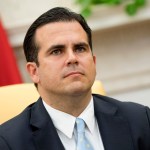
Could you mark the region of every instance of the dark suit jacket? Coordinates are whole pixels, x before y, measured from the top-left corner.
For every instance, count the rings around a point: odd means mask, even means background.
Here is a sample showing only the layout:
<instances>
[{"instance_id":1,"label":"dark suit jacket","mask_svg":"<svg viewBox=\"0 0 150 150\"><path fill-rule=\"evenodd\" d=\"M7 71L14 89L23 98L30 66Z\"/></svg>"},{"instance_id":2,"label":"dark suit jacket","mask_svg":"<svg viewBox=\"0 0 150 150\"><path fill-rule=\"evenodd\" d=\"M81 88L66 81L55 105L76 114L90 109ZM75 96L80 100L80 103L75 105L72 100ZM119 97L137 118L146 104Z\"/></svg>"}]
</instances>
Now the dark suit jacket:
<instances>
[{"instance_id":1,"label":"dark suit jacket","mask_svg":"<svg viewBox=\"0 0 150 150\"><path fill-rule=\"evenodd\" d=\"M105 150L150 150L150 111L147 107L137 104L125 102L121 102L107 97L98 95L94 95L94 104L95 114L99 127ZM63 145L60 140L56 130L47 112L44 107L40 97L40 99L37 102L27 107L21 114L9 121L0 126L0 150L64 150Z\"/></svg>"}]
</instances>

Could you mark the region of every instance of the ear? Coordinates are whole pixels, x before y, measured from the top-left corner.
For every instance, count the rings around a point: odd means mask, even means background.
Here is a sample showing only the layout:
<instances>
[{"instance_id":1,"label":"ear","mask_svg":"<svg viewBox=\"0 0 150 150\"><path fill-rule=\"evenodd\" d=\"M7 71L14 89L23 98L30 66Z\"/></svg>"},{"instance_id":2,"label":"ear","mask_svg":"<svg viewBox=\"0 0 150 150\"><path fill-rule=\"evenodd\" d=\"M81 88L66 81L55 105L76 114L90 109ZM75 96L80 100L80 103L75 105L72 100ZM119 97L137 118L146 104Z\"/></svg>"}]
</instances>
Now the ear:
<instances>
[{"instance_id":1,"label":"ear","mask_svg":"<svg viewBox=\"0 0 150 150\"><path fill-rule=\"evenodd\" d=\"M96 66L96 56L93 55L93 61L95 65L95 72L97 75Z\"/></svg>"},{"instance_id":2,"label":"ear","mask_svg":"<svg viewBox=\"0 0 150 150\"><path fill-rule=\"evenodd\" d=\"M96 56L93 55L93 59L95 66L96 64Z\"/></svg>"},{"instance_id":3,"label":"ear","mask_svg":"<svg viewBox=\"0 0 150 150\"><path fill-rule=\"evenodd\" d=\"M39 81L38 67L37 67L36 63L32 62L28 62L26 65L26 68L31 78L34 83L38 83Z\"/></svg>"}]
</instances>

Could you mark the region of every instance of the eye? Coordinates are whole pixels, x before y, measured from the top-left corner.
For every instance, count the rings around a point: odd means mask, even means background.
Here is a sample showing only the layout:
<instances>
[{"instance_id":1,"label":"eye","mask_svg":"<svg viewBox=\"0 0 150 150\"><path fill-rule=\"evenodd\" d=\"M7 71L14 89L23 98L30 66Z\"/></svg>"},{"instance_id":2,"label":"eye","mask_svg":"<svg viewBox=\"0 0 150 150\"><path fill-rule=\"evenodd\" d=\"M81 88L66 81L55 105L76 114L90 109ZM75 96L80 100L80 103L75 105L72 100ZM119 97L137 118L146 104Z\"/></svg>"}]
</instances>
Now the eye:
<instances>
[{"instance_id":1,"label":"eye","mask_svg":"<svg viewBox=\"0 0 150 150\"><path fill-rule=\"evenodd\" d=\"M86 51L86 48L83 46L79 46L75 48L77 49L75 51L80 53Z\"/></svg>"},{"instance_id":2,"label":"eye","mask_svg":"<svg viewBox=\"0 0 150 150\"><path fill-rule=\"evenodd\" d=\"M62 50L58 49L54 50L50 53L53 55L60 55L62 52Z\"/></svg>"}]
</instances>

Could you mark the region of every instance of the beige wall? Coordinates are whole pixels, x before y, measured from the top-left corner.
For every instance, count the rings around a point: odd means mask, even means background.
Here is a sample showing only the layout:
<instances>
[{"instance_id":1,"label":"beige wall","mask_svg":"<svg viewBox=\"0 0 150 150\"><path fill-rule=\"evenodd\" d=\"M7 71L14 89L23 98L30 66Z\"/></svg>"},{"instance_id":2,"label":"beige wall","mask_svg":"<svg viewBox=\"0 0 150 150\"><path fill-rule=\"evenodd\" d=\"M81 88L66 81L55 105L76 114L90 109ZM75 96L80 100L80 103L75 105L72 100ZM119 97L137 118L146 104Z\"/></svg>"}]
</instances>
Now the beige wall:
<instances>
[{"instance_id":1,"label":"beige wall","mask_svg":"<svg viewBox=\"0 0 150 150\"><path fill-rule=\"evenodd\" d=\"M150 54L150 31L149 29L150 25L150 21L146 21L141 23L136 24L132 24L127 26L118 27L101 31L97 31L93 33L94 51L97 57L97 67L98 71L97 78L100 78L106 82L114 82L120 86L119 82L120 78L122 78L127 81L130 80L129 84L125 86L130 87L130 83L136 86L138 86L143 83L137 83L137 82L136 78L141 77L145 77L149 75L150 75L150 58L149 60ZM113 93L118 91L117 86L115 91L114 86L109 85L108 90L113 92ZM142 84L146 85L150 84L150 77L147 83Z\"/></svg>"},{"instance_id":2,"label":"beige wall","mask_svg":"<svg viewBox=\"0 0 150 150\"><path fill-rule=\"evenodd\" d=\"M144 104L148 104L150 107L150 27L150 21L144 21L144 22L118 27L113 28L100 31L93 32L94 51L97 58L97 79L101 79L103 82L108 95L117 98L124 100L130 101L130 100Z\"/></svg>"}]
</instances>

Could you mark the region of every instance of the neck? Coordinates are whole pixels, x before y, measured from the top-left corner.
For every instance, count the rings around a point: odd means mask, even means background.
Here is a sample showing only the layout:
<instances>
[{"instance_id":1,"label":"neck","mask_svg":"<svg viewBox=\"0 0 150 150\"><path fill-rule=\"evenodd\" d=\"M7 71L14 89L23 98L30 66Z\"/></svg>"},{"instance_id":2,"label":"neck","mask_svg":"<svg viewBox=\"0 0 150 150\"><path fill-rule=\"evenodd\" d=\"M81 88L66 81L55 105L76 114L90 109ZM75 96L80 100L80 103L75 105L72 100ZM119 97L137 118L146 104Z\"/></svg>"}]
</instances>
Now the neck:
<instances>
[{"instance_id":1,"label":"neck","mask_svg":"<svg viewBox=\"0 0 150 150\"><path fill-rule=\"evenodd\" d=\"M91 91L88 91L88 92L80 94L81 95L70 95L68 96L64 95L66 96L62 95L64 96L60 95L62 96L54 95L41 95L42 99L50 106L56 109L69 114L73 116L77 117L82 113L89 103L91 99Z\"/></svg>"}]
</instances>

